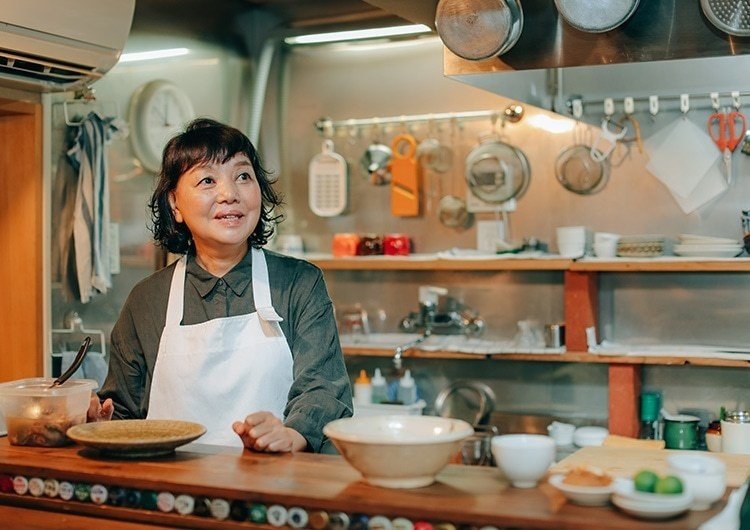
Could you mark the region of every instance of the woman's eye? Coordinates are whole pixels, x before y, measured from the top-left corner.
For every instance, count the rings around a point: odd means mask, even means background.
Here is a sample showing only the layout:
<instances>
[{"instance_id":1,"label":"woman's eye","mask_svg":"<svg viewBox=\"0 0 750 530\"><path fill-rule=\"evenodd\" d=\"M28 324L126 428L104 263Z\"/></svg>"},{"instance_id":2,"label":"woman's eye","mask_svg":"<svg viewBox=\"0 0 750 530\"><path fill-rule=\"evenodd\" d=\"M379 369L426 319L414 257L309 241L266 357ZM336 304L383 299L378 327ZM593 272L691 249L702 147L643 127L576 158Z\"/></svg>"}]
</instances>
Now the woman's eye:
<instances>
[{"instance_id":1,"label":"woman's eye","mask_svg":"<svg viewBox=\"0 0 750 530\"><path fill-rule=\"evenodd\" d=\"M243 172L236 178L241 181L249 181L253 179L253 176L248 172Z\"/></svg>"},{"instance_id":2,"label":"woman's eye","mask_svg":"<svg viewBox=\"0 0 750 530\"><path fill-rule=\"evenodd\" d=\"M205 177L199 181L199 184L202 185L209 185L213 183L213 178L209 177Z\"/></svg>"}]
</instances>

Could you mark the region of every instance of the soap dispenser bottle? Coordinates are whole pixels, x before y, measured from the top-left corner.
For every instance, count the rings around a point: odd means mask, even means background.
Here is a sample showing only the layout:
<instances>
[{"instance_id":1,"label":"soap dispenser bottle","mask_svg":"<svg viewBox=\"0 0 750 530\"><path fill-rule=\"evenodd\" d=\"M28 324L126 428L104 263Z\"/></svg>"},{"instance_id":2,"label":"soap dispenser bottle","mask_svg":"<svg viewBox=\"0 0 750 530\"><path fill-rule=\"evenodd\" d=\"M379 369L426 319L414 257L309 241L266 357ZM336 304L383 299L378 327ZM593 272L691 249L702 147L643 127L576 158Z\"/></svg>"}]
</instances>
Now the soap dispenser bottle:
<instances>
[{"instance_id":1,"label":"soap dispenser bottle","mask_svg":"<svg viewBox=\"0 0 750 530\"><path fill-rule=\"evenodd\" d=\"M382 375L380 369L376 368L373 376L371 380L372 402L378 404L388 400L388 396L386 380Z\"/></svg>"},{"instance_id":2,"label":"soap dispenser bottle","mask_svg":"<svg viewBox=\"0 0 750 530\"><path fill-rule=\"evenodd\" d=\"M407 369L403 377L400 379L398 389L398 400L402 402L405 405L413 405L417 400L417 391L414 379L412 377L409 369Z\"/></svg>"},{"instance_id":3,"label":"soap dispenser bottle","mask_svg":"<svg viewBox=\"0 0 750 530\"><path fill-rule=\"evenodd\" d=\"M361 369L359 375L355 381L354 388L354 403L357 405L368 405L372 403L372 388L370 380L365 370Z\"/></svg>"}]
</instances>

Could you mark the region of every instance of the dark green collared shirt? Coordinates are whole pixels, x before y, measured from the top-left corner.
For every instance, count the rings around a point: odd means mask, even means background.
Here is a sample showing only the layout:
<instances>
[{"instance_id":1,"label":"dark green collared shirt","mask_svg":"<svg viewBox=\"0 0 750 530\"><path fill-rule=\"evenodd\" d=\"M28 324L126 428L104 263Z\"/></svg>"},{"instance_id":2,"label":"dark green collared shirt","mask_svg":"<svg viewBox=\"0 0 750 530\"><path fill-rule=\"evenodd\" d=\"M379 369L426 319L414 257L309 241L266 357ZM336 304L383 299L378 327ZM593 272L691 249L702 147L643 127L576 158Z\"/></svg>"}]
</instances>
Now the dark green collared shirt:
<instances>
[{"instance_id":1,"label":"dark green collared shirt","mask_svg":"<svg viewBox=\"0 0 750 530\"><path fill-rule=\"evenodd\" d=\"M332 305L320 269L305 261L264 250L268 268L271 297L274 309L284 319L280 324L291 350L293 358L293 380L284 414L285 425L298 431L306 438L310 450L330 452L333 446L323 436L322 429L327 422L352 415L351 389L338 338ZM146 418L150 390L159 343L166 319L167 302L175 263L147 277L134 287L124 305L112 333L112 348L108 375L99 395L101 399L113 398L116 418ZM199 266L191 254L187 259L183 325L192 325L215 319L251 313L255 311L252 292L251 255L249 251L241 262L220 279Z\"/></svg>"}]
</instances>

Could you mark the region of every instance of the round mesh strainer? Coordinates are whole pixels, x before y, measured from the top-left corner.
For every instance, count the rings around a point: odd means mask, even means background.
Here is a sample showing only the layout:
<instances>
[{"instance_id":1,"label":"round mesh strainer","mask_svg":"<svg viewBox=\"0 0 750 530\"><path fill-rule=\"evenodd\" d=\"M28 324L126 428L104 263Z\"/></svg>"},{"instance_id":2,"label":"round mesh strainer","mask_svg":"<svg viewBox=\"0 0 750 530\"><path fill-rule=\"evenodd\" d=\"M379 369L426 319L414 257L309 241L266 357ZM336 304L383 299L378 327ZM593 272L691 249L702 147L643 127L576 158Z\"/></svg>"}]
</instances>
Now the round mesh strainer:
<instances>
[{"instance_id":1,"label":"round mesh strainer","mask_svg":"<svg viewBox=\"0 0 750 530\"><path fill-rule=\"evenodd\" d=\"M704 13L711 23L724 32L730 35L737 36L750 36L750 0L701 0L701 6Z\"/></svg>"},{"instance_id":2,"label":"round mesh strainer","mask_svg":"<svg viewBox=\"0 0 750 530\"><path fill-rule=\"evenodd\" d=\"M521 9L516 0L440 0L437 7L435 24L437 31L445 46L458 56L468 60L481 60L501 54L510 49L515 43L520 35L523 23L523 19Z\"/></svg>"},{"instance_id":3,"label":"round mesh strainer","mask_svg":"<svg viewBox=\"0 0 750 530\"><path fill-rule=\"evenodd\" d=\"M465 174L467 183L471 192L481 200L491 203L500 203L505 202L513 198L520 197L529 185L530 173L528 162L523 152L514 147L499 141L485 141L475 148L466 159L466 169Z\"/></svg>"},{"instance_id":4,"label":"round mesh strainer","mask_svg":"<svg viewBox=\"0 0 750 530\"><path fill-rule=\"evenodd\" d=\"M624 23L633 13L638 6L639 0L555 0L555 4L560 14L568 24L581 31L593 33L605 32L614 29Z\"/></svg>"},{"instance_id":5,"label":"round mesh strainer","mask_svg":"<svg viewBox=\"0 0 750 530\"><path fill-rule=\"evenodd\" d=\"M590 154L590 146L579 144L567 148L558 155L556 162L556 178L565 188L572 192L583 195L595 193L603 187L608 177L609 169L609 164L608 160L601 162L593 159Z\"/></svg>"}]
</instances>

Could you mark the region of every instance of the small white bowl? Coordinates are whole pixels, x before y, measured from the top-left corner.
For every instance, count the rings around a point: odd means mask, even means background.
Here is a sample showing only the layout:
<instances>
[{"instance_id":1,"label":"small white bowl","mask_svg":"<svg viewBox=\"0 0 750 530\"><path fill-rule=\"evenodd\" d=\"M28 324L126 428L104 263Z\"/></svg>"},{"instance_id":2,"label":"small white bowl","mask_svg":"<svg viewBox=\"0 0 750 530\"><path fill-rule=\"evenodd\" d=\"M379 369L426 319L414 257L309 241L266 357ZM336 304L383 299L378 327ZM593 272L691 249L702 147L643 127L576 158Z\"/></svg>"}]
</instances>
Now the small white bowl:
<instances>
[{"instance_id":1,"label":"small white bowl","mask_svg":"<svg viewBox=\"0 0 750 530\"><path fill-rule=\"evenodd\" d=\"M468 423L461 420L429 416L389 416L356 417L337 420L326 425L323 430L349 464L360 472L366 481L373 485L391 488L416 488L426 486L434 482L436 476L448 463L452 455L458 451L462 440L473 434L474 430Z\"/></svg>"},{"instance_id":2,"label":"small white bowl","mask_svg":"<svg viewBox=\"0 0 750 530\"><path fill-rule=\"evenodd\" d=\"M510 481L513 486L519 488L533 488L544 475L554 461L556 449L554 440L550 436L526 434L513 434L497 436L492 439L492 453L496 463L503 473Z\"/></svg>"},{"instance_id":3,"label":"small white bowl","mask_svg":"<svg viewBox=\"0 0 750 530\"><path fill-rule=\"evenodd\" d=\"M708 432L706 435L706 441L707 449L711 452L722 452L722 436L720 433Z\"/></svg>"},{"instance_id":4,"label":"small white bowl","mask_svg":"<svg viewBox=\"0 0 750 530\"><path fill-rule=\"evenodd\" d=\"M549 479L549 483L562 492L567 499L576 504L587 506L603 506L608 505L612 491L612 485L595 487L589 486L570 485L563 482L565 477L565 474L554 474Z\"/></svg>"},{"instance_id":5,"label":"small white bowl","mask_svg":"<svg viewBox=\"0 0 750 530\"><path fill-rule=\"evenodd\" d=\"M594 426L586 426L584 427L580 427L575 430L573 437L574 444L579 447L596 446L601 446L606 438L609 434L609 432L606 428Z\"/></svg>"},{"instance_id":6,"label":"small white bowl","mask_svg":"<svg viewBox=\"0 0 750 530\"><path fill-rule=\"evenodd\" d=\"M712 504L723 497L726 487L726 465L719 459L708 455L678 454L667 458L670 473L679 477L687 488L692 492L694 499L691 509L695 511L701 511L709 509Z\"/></svg>"}]
</instances>

